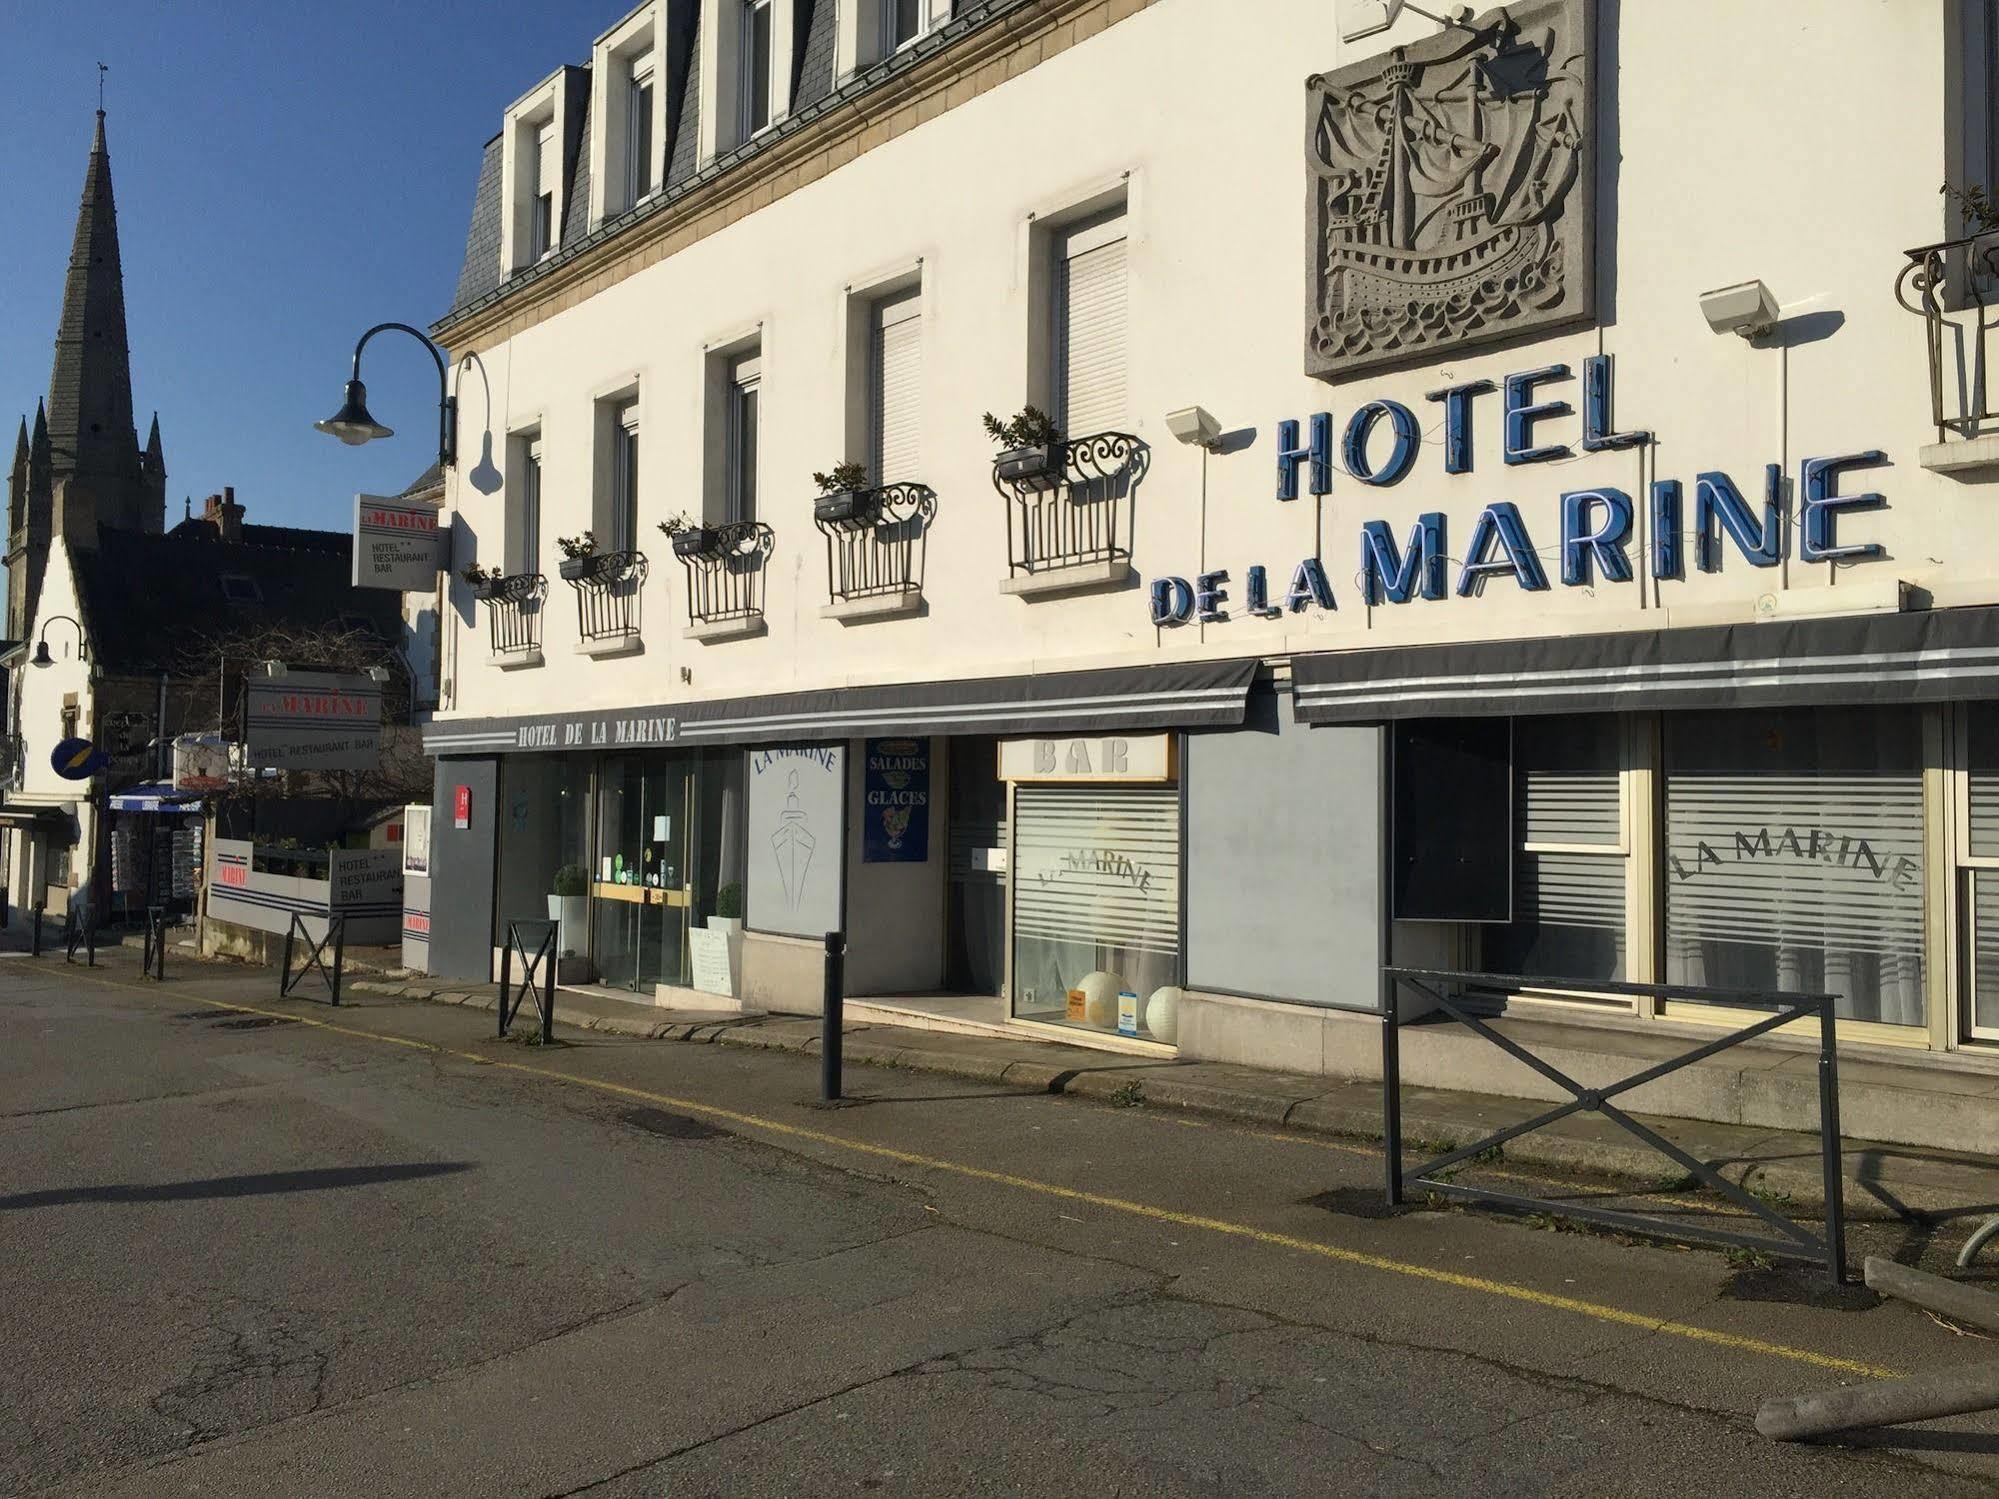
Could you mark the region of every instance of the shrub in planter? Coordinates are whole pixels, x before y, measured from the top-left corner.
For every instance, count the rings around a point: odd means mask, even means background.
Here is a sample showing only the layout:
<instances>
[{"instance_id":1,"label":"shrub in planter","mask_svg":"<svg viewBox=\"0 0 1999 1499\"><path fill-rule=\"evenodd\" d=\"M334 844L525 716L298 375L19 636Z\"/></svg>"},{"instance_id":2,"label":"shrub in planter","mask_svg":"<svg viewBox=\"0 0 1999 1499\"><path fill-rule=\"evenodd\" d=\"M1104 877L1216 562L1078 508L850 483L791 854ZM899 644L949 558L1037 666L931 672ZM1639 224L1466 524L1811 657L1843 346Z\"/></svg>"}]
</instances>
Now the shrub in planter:
<instances>
[{"instance_id":1,"label":"shrub in planter","mask_svg":"<svg viewBox=\"0 0 1999 1499\"><path fill-rule=\"evenodd\" d=\"M718 888L712 915L725 919L740 919L743 914L743 886L739 883L731 883Z\"/></svg>"},{"instance_id":2,"label":"shrub in planter","mask_svg":"<svg viewBox=\"0 0 1999 1499\"><path fill-rule=\"evenodd\" d=\"M716 549L719 539L716 529L694 523L684 512L660 521L658 528L671 542L674 554L679 557L696 557L705 555Z\"/></svg>"},{"instance_id":3,"label":"shrub in planter","mask_svg":"<svg viewBox=\"0 0 1999 1499\"><path fill-rule=\"evenodd\" d=\"M487 569L474 561L462 569L460 575L471 587L476 598L489 601L499 598L507 576L498 569Z\"/></svg>"},{"instance_id":4,"label":"shrub in planter","mask_svg":"<svg viewBox=\"0 0 1999 1499\"><path fill-rule=\"evenodd\" d=\"M834 523L865 523L873 520L879 510L880 492L868 486L866 468L861 463L847 460L834 467L830 473L815 473L812 478L821 492L814 505L814 519Z\"/></svg>"},{"instance_id":5,"label":"shrub in planter","mask_svg":"<svg viewBox=\"0 0 1999 1499\"><path fill-rule=\"evenodd\" d=\"M600 575L608 559L598 554L596 539L592 531L586 530L577 537L557 537L557 546L563 555L558 567L560 578L573 582L592 579Z\"/></svg>"},{"instance_id":6,"label":"shrub in planter","mask_svg":"<svg viewBox=\"0 0 1999 1499\"><path fill-rule=\"evenodd\" d=\"M1049 415L1031 404L1004 422L988 411L981 419L986 433L1001 449L995 460L995 473L1000 479L1034 488L1050 488L1062 478L1062 434Z\"/></svg>"}]
</instances>

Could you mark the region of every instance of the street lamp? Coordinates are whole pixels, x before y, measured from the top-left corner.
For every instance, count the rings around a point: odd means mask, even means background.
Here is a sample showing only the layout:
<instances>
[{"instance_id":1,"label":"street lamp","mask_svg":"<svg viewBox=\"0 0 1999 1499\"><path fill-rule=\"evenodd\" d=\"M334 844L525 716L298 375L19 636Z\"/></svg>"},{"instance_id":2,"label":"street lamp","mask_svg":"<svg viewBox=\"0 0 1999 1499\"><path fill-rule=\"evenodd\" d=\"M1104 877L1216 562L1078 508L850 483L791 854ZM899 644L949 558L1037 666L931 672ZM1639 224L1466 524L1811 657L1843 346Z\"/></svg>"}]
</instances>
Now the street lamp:
<instances>
[{"instance_id":1,"label":"street lamp","mask_svg":"<svg viewBox=\"0 0 1999 1499\"><path fill-rule=\"evenodd\" d=\"M36 668L45 668L53 665L54 661L46 641L46 632L49 625L58 622L68 622L77 631L79 659L88 659L86 640L79 621L69 615L57 615L51 617L43 623L31 662Z\"/></svg>"},{"instance_id":2,"label":"street lamp","mask_svg":"<svg viewBox=\"0 0 1999 1499\"><path fill-rule=\"evenodd\" d=\"M316 429L329 434L349 445L359 446L377 438L393 436L393 430L376 421L366 407L366 389L360 377L361 354L367 343L379 332L390 330L405 332L423 344L437 366L440 384L438 461L441 468L456 467L456 398L450 391L443 357L437 345L419 330L405 323L389 322L376 325L363 334L354 351L351 378L346 382L342 406L332 417L314 423Z\"/></svg>"}]
</instances>

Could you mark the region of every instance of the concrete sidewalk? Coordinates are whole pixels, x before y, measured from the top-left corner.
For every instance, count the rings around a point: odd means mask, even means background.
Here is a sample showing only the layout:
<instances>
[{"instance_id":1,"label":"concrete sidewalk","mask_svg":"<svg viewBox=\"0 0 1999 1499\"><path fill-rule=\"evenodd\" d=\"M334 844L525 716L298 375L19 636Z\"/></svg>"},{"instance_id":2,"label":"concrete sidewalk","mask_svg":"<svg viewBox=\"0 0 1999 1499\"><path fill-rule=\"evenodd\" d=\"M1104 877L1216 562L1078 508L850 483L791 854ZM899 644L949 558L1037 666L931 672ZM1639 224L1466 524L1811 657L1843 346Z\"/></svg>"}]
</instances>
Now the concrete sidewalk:
<instances>
[{"instance_id":1,"label":"concrete sidewalk","mask_svg":"<svg viewBox=\"0 0 1999 1499\"><path fill-rule=\"evenodd\" d=\"M983 1037L869 1023L844 1027L844 1056L850 1064L919 1070L1119 1104L1188 1110L1257 1126L1379 1141L1382 1129L1380 1084L1214 1063L1142 1058L1036 1040ZM1999 1158L1848 1139L1843 1152L1849 1216L1969 1229L1999 1209ZM817 1018L678 1010L565 990L557 996L557 1025L623 1035L818 1055L821 1023ZM1636 1116L1730 1179L1791 1207L1814 1210L1824 1205L1817 1136L1655 1116ZM1683 1180L1677 1166L1608 1120L1585 1112L1509 1141L1502 1154L1513 1163L1608 1175L1654 1186ZM1519 1099L1404 1085L1403 1118L1406 1155L1412 1161L1467 1143L1543 1111L1545 1105ZM455 985L431 979L390 975L349 980L350 990L492 1009L498 987Z\"/></svg>"}]
</instances>

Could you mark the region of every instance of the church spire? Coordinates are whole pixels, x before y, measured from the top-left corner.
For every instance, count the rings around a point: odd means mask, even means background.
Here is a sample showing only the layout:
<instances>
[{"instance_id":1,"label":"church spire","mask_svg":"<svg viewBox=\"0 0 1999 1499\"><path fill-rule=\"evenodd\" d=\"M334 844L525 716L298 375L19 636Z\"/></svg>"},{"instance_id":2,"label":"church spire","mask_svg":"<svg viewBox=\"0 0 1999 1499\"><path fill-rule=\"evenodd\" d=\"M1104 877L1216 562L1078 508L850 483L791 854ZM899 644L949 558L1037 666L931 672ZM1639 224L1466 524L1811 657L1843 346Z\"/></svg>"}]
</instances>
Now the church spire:
<instances>
[{"instance_id":1,"label":"church spire","mask_svg":"<svg viewBox=\"0 0 1999 1499\"><path fill-rule=\"evenodd\" d=\"M75 479L107 499L136 484L139 457L134 429L128 341L115 208L102 109L98 111L76 225L58 332L48 405L48 426L55 479ZM107 506L102 518L112 522L118 506Z\"/></svg>"},{"instance_id":2,"label":"church spire","mask_svg":"<svg viewBox=\"0 0 1999 1499\"><path fill-rule=\"evenodd\" d=\"M148 473L164 474L163 450L157 411L152 417L149 435L141 464Z\"/></svg>"}]
</instances>

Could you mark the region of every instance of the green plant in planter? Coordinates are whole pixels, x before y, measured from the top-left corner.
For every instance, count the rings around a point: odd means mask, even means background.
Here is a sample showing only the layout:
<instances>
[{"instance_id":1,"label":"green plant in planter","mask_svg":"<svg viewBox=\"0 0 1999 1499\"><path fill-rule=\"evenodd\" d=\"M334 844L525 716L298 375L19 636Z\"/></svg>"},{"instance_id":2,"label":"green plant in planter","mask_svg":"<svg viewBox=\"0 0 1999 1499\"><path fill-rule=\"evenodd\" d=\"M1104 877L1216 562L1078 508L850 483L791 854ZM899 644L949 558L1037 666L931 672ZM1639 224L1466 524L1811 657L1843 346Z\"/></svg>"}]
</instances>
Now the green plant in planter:
<instances>
[{"instance_id":1,"label":"green plant in planter","mask_svg":"<svg viewBox=\"0 0 1999 1499\"><path fill-rule=\"evenodd\" d=\"M1003 450L1059 445L1063 438L1062 433L1047 413L1032 405L1026 405L1012 418L1002 421L989 411L982 415L982 425L988 436Z\"/></svg>"},{"instance_id":2,"label":"green plant in planter","mask_svg":"<svg viewBox=\"0 0 1999 1499\"><path fill-rule=\"evenodd\" d=\"M718 888L712 913L716 917L726 919L740 919L743 914L743 886L739 883L731 883Z\"/></svg>"},{"instance_id":3,"label":"green plant in planter","mask_svg":"<svg viewBox=\"0 0 1999 1499\"><path fill-rule=\"evenodd\" d=\"M1969 233L1981 234L1999 230L1999 200L1985 187L1975 185L1960 189L1946 182L1941 190L1946 199L1959 210Z\"/></svg>"},{"instance_id":4,"label":"green plant in planter","mask_svg":"<svg viewBox=\"0 0 1999 1499\"><path fill-rule=\"evenodd\" d=\"M851 460L844 460L828 472L815 472L812 477L821 494L825 495L862 490L868 487L868 474L864 464Z\"/></svg>"},{"instance_id":5,"label":"green plant in planter","mask_svg":"<svg viewBox=\"0 0 1999 1499\"><path fill-rule=\"evenodd\" d=\"M488 569L475 561L466 565L460 572L460 577L469 585L476 589L498 582L503 575L498 569Z\"/></svg>"},{"instance_id":6,"label":"green plant in planter","mask_svg":"<svg viewBox=\"0 0 1999 1499\"><path fill-rule=\"evenodd\" d=\"M555 872L551 894L560 897L572 897L586 895L589 889L588 870L581 863L572 863L561 867Z\"/></svg>"},{"instance_id":7,"label":"green plant in planter","mask_svg":"<svg viewBox=\"0 0 1999 1499\"><path fill-rule=\"evenodd\" d=\"M598 544L593 531L586 530L576 537L557 537L556 544L565 559L574 560L594 555L597 551Z\"/></svg>"}]
</instances>

